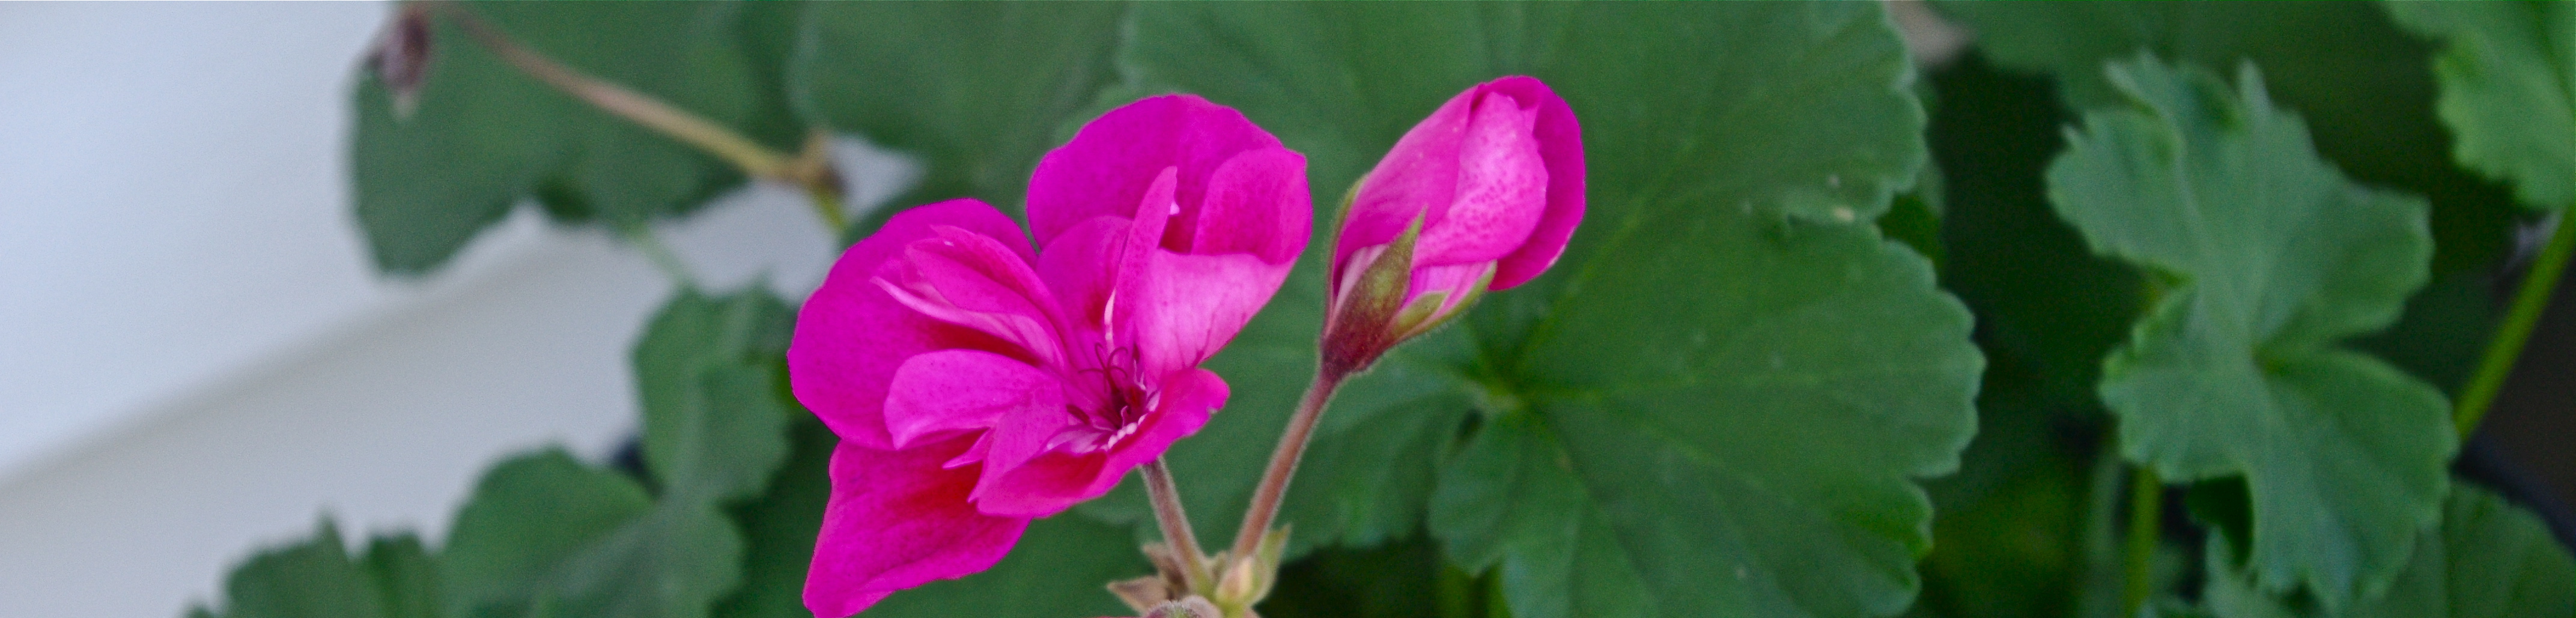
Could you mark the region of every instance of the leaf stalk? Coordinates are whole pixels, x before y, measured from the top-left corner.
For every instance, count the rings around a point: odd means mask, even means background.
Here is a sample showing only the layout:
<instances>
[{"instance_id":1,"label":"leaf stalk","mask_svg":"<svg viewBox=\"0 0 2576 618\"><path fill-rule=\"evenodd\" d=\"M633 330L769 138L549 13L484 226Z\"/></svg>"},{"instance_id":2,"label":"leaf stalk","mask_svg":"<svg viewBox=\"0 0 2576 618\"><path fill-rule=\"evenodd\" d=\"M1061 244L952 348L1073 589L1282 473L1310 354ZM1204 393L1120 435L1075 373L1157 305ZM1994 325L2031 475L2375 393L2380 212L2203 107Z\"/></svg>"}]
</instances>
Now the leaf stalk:
<instances>
[{"instance_id":1,"label":"leaf stalk","mask_svg":"<svg viewBox=\"0 0 2576 618\"><path fill-rule=\"evenodd\" d=\"M2454 413L2455 429L2464 440L2472 434L2498 395L2521 355L2567 267L2571 254L2576 254L2576 225L2567 220L2566 211L2553 216L2553 232L2519 284L2505 317L2492 338L2476 371L2460 392Z\"/></svg>"},{"instance_id":2,"label":"leaf stalk","mask_svg":"<svg viewBox=\"0 0 2576 618\"><path fill-rule=\"evenodd\" d=\"M2153 593L2153 554L2160 541L2163 487L2156 473L2149 467L2139 466L2135 471L2131 484L2129 527L2125 541L2121 616L2138 616Z\"/></svg>"},{"instance_id":3,"label":"leaf stalk","mask_svg":"<svg viewBox=\"0 0 2576 618\"><path fill-rule=\"evenodd\" d=\"M828 140L820 131L811 137L802 152L792 156L776 152L739 133L653 97L580 72L517 42L471 11L449 0L422 0L460 25L469 37L523 73L600 110L699 149L733 165L748 176L785 182L805 189L822 220L836 236L844 231L847 221L841 210L842 182L828 162Z\"/></svg>"}]
</instances>

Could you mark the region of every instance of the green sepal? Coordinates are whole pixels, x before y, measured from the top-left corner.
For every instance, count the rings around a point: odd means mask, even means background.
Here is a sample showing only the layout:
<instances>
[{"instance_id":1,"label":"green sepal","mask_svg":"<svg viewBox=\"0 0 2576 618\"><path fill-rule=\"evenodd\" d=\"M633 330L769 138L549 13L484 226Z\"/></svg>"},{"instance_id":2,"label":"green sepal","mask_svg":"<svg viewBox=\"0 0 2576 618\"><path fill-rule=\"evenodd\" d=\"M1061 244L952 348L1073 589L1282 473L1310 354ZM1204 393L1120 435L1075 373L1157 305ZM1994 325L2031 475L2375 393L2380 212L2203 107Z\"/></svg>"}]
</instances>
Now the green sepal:
<instances>
[{"instance_id":1,"label":"green sepal","mask_svg":"<svg viewBox=\"0 0 2576 618\"><path fill-rule=\"evenodd\" d=\"M1423 227L1423 216L1417 214L1403 233L1386 245L1386 249L1372 260L1348 289L1337 295L1326 319L1325 338L1322 343L1323 359L1327 367L1337 366L1346 371L1365 367L1400 340L1391 325L1403 308L1405 292L1409 289L1414 250Z\"/></svg>"}]
</instances>

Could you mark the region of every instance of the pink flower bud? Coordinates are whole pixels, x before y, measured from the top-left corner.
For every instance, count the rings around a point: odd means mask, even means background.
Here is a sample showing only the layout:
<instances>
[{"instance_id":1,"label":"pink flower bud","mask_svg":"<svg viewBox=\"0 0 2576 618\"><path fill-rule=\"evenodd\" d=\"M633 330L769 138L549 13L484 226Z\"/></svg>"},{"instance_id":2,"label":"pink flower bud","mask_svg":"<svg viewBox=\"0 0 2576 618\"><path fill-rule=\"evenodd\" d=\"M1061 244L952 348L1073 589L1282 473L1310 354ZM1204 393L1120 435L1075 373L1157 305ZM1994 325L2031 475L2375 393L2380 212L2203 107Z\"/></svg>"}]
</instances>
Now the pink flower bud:
<instances>
[{"instance_id":1,"label":"pink flower bud","mask_svg":"<svg viewBox=\"0 0 2576 618\"><path fill-rule=\"evenodd\" d=\"M1478 85L1455 96L1406 133L1351 193L1334 249L1326 342L1327 359L1362 367L1395 343L1430 330L1461 311L1487 290L1509 289L1535 277L1557 261L1583 213L1584 173L1580 129L1568 105L1538 79L1514 75Z\"/></svg>"}]
</instances>

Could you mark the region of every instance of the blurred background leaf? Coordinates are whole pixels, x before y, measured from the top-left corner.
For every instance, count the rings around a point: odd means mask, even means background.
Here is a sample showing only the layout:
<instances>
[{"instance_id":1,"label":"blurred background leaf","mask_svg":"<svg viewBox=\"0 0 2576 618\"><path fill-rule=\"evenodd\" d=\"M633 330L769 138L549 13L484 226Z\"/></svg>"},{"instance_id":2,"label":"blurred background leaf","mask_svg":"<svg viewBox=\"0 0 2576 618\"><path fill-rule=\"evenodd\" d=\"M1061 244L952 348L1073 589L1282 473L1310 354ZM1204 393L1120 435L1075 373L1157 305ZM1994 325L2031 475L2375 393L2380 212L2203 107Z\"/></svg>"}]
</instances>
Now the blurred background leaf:
<instances>
[{"instance_id":1,"label":"blurred background leaf","mask_svg":"<svg viewBox=\"0 0 2576 618\"><path fill-rule=\"evenodd\" d=\"M191 610L190 616L233 618L443 618L437 598L439 587L435 565L417 538L406 534L375 538L363 555L353 556L345 550L339 530L325 517L308 540L266 550L248 559L224 580L228 605L220 614L204 606Z\"/></svg>"},{"instance_id":2,"label":"blurred background leaf","mask_svg":"<svg viewBox=\"0 0 2576 618\"><path fill-rule=\"evenodd\" d=\"M379 271L413 276L437 269L482 230L497 223L519 201L533 197L560 224L596 224L622 230L695 211L718 192L743 183L743 174L722 161L560 93L496 58L446 18L440 20L417 108L407 117L397 117L384 84L368 71L359 71L351 102L356 114L350 153L356 213ZM779 119L789 117L776 88L765 88L744 41L786 38L789 32L747 32L753 26L776 27L775 20L746 20L744 3L684 2L593 5L497 2L457 4L515 40L572 68L652 96L791 153L803 136Z\"/></svg>"},{"instance_id":3,"label":"blurred background leaf","mask_svg":"<svg viewBox=\"0 0 2576 618\"><path fill-rule=\"evenodd\" d=\"M723 297L707 297L694 290L681 290L653 319L632 353L643 416L642 455L661 491L675 499L704 502L756 496L788 453L786 429L790 414L804 414L774 388L785 380L784 355L796 315L777 298L756 288Z\"/></svg>"},{"instance_id":4,"label":"blurred background leaf","mask_svg":"<svg viewBox=\"0 0 2576 618\"><path fill-rule=\"evenodd\" d=\"M1926 483L1936 506L1933 550L1924 563L1925 591L1916 611L1941 616L2097 616L2082 603L2101 569L2114 579L2109 601L2117 602L2117 556L2103 570L2092 550L2116 550L2109 516L2121 509L2100 506L2123 498L2118 464L2111 462L2107 484L2101 474L2109 421L2093 393L2102 357L2121 339L2144 301L2142 281L2132 269L2090 254L2075 231L2057 218L2047 204L2041 172L2062 147L2067 114L2047 79L2004 72L1973 51L1930 76L1928 97L1935 101L1926 133L1933 159L1943 175L1941 286L1959 296L1977 316L1975 336L1988 361L1978 395L1979 429L1955 474Z\"/></svg>"},{"instance_id":5,"label":"blurred background leaf","mask_svg":"<svg viewBox=\"0 0 2576 618\"><path fill-rule=\"evenodd\" d=\"M2576 7L2546 2L2497 2L2489 3L2386 3L2387 8L2406 28L2446 43L2434 66L2441 85L2439 115L2455 133L2457 159L2488 176L2512 180L2525 206L2551 211L2576 204L2576 91L2569 78L2576 66L2566 49L2576 44Z\"/></svg>"},{"instance_id":6,"label":"blurred background leaf","mask_svg":"<svg viewBox=\"0 0 2576 618\"><path fill-rule=\"evenodd\" d=\"M2113 1L2069 3L1940 2L1937 9L1975 31L1981 55L2001 68L2042 73L2056 80L2067 102L2080 107L2119 103L2100 71L2104 62L2147 52L2169 61L2225 69L2250 61L2262 71L2275 102L2299 113L2309 123L2316 152L2359 182L2418 193L2430 201L2435 250L2431 282L2410 301L2405 318L2380 336L2363 338L2359 345L2448 390L2457 388L2474 367L2495 311L2488 290L2493 269L2514 250L2512 232L2518 211L2505 188L2451 163L2452 136L2434 115L2435 79L2427 58L2433 48L2397 28L2380 6L2408 3L2180 3Z\"/></svg>"},{"instance_id":7,"label":"blurred background leaf","mask_svg":"<svg viewBox=\"0 0 2576 618\"><path fill-rule=\"evenodd\" d=\"M2416 549L2383 597L2336 615L2357 618L2404 617L2417 618L2553 618L2576 615L2576 559L2550 535L2544 524L2529 512L2480 487L2462 481L2444 503L2442 523L2418 534ZM2240 559L2225 537L2212 536L2206 598L2211 613L2222 618L2288 617L2312 614L2311 609L2301 598L2284 599L2259 593L2236 560Z\"/></svg>"},{"instance_id":8,"label":"blurred background leaf","mask_svg":"<svg viewBox=\"0 0 2576 618\"><path fill-rule=\"evenodd\" d=\"M2069 149L2046 172L2053 204L2096 251L2146 268L2165 290L2128 340L2106 360L2100 395L2119 420L2121 453L2175 483L2242 475L2251 493L2250 568L2267 591L2305 587L2336 612L2378 594L2409 554L2413 531L2438 519L2448 460L2457 448L2441 393L2374 358L2337 348L2338 340L2387 326L2423 277L2431 246L2420 198L2357 186L2311 153L2304 124L2271 104L2258 72L2246 66L2234 92L2207 70L2173 67L2143 54L2138 60L2112 63L2107 74L2130 102L2087 111Z\"/></svg>"},{"instance_id":9,"label":"blurred background leaf","mask_svg":"<svg viewBox=\"0 0 2576 618\"><path fill-rule=\"evenodd\" d=\"M1119 40L1116 24L1127 9L1123 3L833 2L810 4L788 71L787 87L800 114L819 126L863 134L878 145L916 155L924 166L923 176L852 231L861 235L901 208L957 197L977 197L1009 213L1020 213L1022 195L1037 159L1060 142L1054 131L1116 77L1110 58Z\"/></svg>"}]
</instances>

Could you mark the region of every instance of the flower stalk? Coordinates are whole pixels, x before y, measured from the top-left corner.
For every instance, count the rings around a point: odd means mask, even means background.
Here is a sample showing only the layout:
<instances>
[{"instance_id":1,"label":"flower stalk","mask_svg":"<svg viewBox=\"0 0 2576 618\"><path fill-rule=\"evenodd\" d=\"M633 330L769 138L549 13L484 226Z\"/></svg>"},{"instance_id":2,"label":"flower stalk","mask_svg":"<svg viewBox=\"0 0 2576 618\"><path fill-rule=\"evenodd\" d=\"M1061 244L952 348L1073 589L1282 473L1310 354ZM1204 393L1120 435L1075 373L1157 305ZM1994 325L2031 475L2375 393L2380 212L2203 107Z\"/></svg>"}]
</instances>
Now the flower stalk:
<instances>
[{"instance_id":1,"label":"flower stalk","mask_svg":"<svg viewBox=\"0 0 2576 618\"><path fill-rule=\"evenodd\" d=\"M1182 578L1187 589L1194 593L1203 593L1215 584L1213 573L1207 564L1208 560L1199 546L1180 500L1175 482L1164 460L1159 457L1140 468L1157 523L1165 539L1166 546L1179 564Z\"/></svg>"},{"instance_id":2,"label":"flower stalk","mask_svg":"<svg viewBox=\"0 0 2576 618\"><path fill-rule=\"evenodd\" d=\"M1257 553L1276 516L1289 484L1320 416L1337 387L1355 368L1328 362L1322 363L1290 420L1257 487L1228 556L1251 556Z\"/></svg>"}]
</instances>

